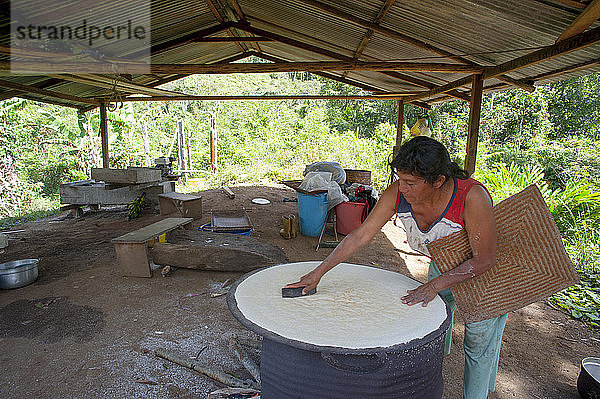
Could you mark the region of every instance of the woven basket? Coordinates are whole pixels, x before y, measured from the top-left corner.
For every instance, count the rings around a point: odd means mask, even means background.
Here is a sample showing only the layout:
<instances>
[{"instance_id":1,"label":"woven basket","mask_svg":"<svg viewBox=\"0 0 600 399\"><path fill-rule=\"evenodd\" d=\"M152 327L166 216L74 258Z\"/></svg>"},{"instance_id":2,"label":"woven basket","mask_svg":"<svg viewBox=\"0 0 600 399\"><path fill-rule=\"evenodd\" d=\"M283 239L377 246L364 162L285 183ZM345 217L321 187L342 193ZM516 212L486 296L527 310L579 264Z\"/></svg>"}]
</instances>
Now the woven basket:
<instances>
[{"instance_id":1,"label":"woven basket","mask_svg":"<svg viewBox=\"0 0 600 399\"><path fill-rule=\"evenodd\" d=\"M533 185L494 206L494 212L498 235L497 246L497 262L492 268L481 275L450 288L462 316L466 322L475 322L495 317L547 298L553 294L579 281L573 265L562 243L561 236L550 212L546 205L538 188ZM430 243L427 247L434 261L442 273L447 272L473 256L467 235L464 229Z\"/></svg>"},{"instance_id":2,"label":"woven basket","mask_svg":"<svg viewBox=\"0 0 600 399\"><path fill-rule=\"evenodd\" d=\"M346 182L353 183L359 183L369 185L371 184L371 171L367 170L344 169L346 174Z\"/></svg>"}]
</instances>

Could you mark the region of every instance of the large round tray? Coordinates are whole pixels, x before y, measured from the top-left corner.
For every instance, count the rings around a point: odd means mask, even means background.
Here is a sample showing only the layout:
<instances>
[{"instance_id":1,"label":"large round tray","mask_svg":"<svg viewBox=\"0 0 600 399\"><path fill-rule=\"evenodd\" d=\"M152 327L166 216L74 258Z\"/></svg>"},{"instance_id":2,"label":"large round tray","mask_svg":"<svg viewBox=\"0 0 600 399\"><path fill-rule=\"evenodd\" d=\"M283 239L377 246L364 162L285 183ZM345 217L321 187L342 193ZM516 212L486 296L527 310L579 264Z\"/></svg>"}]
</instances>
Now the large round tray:
<instances>
[{"instance_id":1,"label":"large round tray","mask_svg":"<svg viewBox=\"0 0 600 399\"><path fill-rule=\"evenodd\" d=\"M393 345L383 346L376 346L361 348L351 348L336 346L318 345L288 338L267 329L255 323L247 318L239 308L236 298L236 293L238 288L245 280L254 275L270 268L283 266L286 264L282 264L259 269L246 274L234 282L231 287L227 296L227 303L230 310L236 319L243 325L252 331L268 339L284 344L293 346L300 349L317 352L347 354L372 354L384 352L391 352L409 350L425 345L446 332L451 320L450 315L450 309L447 303L439 297L437 298L442 302L445 309L446 317L437 329L420 338L413 339L409 341ZM306 298L293 298L285 300L303 300ZM315 266L320 262L309 262ZM421 284L413 279L409 279L418 284ZM375 271L383 269L371 268ZM302 329L302 324L297 327ZM300 263L310 263L308 262L297 262ZM360 265L350 265L353 266L362 266Z\"/></svg>"}]
</instances>

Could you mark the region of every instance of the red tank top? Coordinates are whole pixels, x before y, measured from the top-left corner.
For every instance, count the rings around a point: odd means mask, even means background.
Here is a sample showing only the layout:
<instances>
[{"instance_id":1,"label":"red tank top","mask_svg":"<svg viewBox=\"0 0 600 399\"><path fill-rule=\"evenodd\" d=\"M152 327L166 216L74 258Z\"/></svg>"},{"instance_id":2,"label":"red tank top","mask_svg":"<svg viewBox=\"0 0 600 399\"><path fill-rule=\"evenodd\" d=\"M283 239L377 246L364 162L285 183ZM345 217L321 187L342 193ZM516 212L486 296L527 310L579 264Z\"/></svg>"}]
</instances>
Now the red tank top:
<instances>
[{"instance_id":1,"label":"red tank top","mask_svg":"<svg viewBox=\"0 0 600 399\"><path fill-rule=\"evenodd\" d=\"M402 222L406 231L407 241L412 249L429 256L426 245L436 240L458 231L464 227L463 211L466 197L471 188L475 185L480 185L489 193L487 189L479 182L471 178L465 179L460 179L454 178L454 190L451 198L447 206L438 219L433 222L426 231L422 231L419 227L414 216L411 205L405 199L399 190L396 205L397 216Z\"/></svg>"}]
</instances>

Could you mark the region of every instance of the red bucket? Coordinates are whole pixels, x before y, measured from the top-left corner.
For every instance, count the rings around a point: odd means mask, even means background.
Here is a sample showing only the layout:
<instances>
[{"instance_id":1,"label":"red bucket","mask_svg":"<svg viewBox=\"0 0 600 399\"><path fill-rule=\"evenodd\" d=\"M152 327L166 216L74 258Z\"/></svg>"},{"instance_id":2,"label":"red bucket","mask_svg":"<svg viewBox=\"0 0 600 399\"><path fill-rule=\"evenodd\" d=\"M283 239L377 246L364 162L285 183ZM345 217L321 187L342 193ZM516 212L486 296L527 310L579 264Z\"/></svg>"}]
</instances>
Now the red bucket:
<instances>
[{"instance_id":1,"label":"red bucket","mask_svg":"<svg viewBox=\"0 0 600 399\"><path fill-rule=\"evenodd\" d=\"M336 206L336 226L337 232L346 235L354 230L361 225L367 215L367 202L342 202Z\"/></svg>"}]
</instances>

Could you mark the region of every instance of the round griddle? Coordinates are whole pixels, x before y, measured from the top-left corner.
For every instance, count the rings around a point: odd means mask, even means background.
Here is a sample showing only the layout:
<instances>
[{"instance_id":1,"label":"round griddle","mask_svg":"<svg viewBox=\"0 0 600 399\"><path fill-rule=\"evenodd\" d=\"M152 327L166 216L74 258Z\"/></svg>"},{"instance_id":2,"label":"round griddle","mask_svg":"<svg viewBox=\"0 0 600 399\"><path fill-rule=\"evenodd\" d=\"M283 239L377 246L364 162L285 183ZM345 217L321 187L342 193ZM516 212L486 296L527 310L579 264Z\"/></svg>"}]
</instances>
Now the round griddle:
<instances>
[{"instance_id":1,"label":"round griddle","mask_svg":"<svg viewBox=\"0 0 600 399\"><path fill-rule=\"evenodd\" d=\"M373 346L361 348L353 348L337 346L319 345L294 339L288 338L268 329L267 327L259 325L247 317L242 311L237 303L236 294L238 288L244 281L268 270L283 266L298 265L300 264L310 266L310 270L318 265L321 262L299 262L297 263L276 265L259 269L246 274L234 282L231 287L227 296L227 303L230 310L236 319L244 326L267 339L304 350L319 352L346 354L371 354L385 352L391 352L412 350L426 344L445 333L450 323L450 309L447 303L439 297L435 300L436 306L443 306L445 313L445 318L441 323L438 328L431 332L420 338L416 338L406 342L385 346ZM373 273L381 272L397 274L385 270L366 266L346 264L343 263L335 267L343 270L344 265L372 269ZM287 301L302 301L309 298L286 298ZM331 272L325 275L317 289L317 296L319 293L319 288L323 283L324 279L328 277ZM417 285L420 283L413 279L403 276L403 278L409 279ZM298 328L302 328L302 322L298 320ZM264 312L275 311L266 308ZM282 287L274 287L280 291ZM270 290L275 289L270 286ZM413 306L422 306L419 304Z\"/></svg>"}]
</instances>

